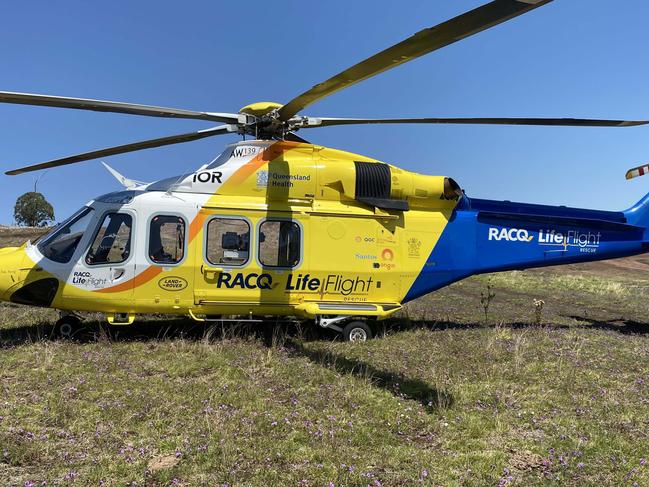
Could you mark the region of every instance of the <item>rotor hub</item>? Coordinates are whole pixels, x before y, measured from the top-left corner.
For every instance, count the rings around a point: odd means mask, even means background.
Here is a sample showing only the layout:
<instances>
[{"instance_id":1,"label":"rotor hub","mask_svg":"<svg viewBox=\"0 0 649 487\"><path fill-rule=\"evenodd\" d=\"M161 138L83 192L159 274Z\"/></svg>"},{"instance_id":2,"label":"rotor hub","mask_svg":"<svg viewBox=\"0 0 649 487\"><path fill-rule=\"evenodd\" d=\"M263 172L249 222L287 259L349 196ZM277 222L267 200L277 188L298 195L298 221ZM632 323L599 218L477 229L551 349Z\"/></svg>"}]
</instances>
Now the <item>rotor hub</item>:
<instances>
[{"instance_id":1,"label":"rotor hub","mask_svg":"<svg viewBox=\"0 0 649 487\"><path fill-rule=\"evenodd\" d=\"M241 108L239 112L243 114L250 115L257 117L261 117L281 108L284 105L274 102L257 102L245 106Z\"/></svg>"}]
</instances>

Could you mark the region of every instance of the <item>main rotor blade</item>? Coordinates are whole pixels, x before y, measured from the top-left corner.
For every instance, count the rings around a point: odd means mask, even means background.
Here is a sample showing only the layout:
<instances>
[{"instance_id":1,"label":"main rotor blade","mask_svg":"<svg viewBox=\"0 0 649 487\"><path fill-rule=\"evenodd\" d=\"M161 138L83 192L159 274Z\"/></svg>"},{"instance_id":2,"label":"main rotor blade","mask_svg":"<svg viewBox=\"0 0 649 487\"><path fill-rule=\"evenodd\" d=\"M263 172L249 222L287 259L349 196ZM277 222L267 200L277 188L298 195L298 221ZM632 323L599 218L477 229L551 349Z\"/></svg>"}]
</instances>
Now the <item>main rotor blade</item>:
<instances>
[{"instance_id":1,"label":"main rotor blade","mask_svg":"<svg viewBox=\"0 0 649 487\"><path fill-rule=\"evenodd\" d=\"M15 175L33 171L66 165L93 159L158 147L197 140L208 137L230 133L227 126L219 126L199 131L147 140L119 146L102 149L50 161L34 165L24 167L6 172L7 175Z\"/></svg>"},{"instance_id":2,"label":"main rotor blade","mask_svg":"<svg viewBox=\"0 0 649 487\"><path fill-rule=\"evenodd\" d=\"M491 2L438 25L421 31L409 38L355 65L306 91L279 109L279 120L287 121L307 106L336 92L407 62L444 47L525 13L548 3L553 0L495 0Z\"/></svg>"},{"instance_id":3,"label":"main rotor blade","mask_svg":"<svg viewBox=\"0 0 649 487\"><path fill-rule=\"evenodd\" d=\"M203 112L138 104L88 99L32 94L19 93L0 91L0 102L6 103L67 108L146 116L172 118L195 119L228 123L237 123L239 118L238 114Z\"/></svg>"},{"instance_id":4,"label":"main rotor blade","mask_svg":"<svg viewBox=\"0 0 649 487\"><path fill-rule=\"evenodd\" d=\"M649 124L649 121L636 121L614 120L567 118L402 118L380 119L348 118L331 118L309 117L309 124L300 128L310 128L345 125L376 124L473 124L496 125L519 125L542 126L563 126L586 127L627 127L645 125Z\"/></svg>"}]
</instances>

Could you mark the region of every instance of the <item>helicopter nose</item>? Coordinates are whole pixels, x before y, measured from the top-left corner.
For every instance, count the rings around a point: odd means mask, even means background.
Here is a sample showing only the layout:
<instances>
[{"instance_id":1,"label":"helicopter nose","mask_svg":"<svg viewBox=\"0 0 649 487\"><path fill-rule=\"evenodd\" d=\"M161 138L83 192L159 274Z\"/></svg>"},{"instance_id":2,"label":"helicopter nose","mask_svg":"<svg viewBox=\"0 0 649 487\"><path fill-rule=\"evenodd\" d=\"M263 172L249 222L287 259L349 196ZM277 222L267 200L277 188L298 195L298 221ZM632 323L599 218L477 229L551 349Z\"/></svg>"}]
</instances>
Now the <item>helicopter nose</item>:
<instances>
[{"instance_id":1,"label":"helicopter nose","mask_svg":"<svg viewBox=\"0 0 649 487\"><path fill-rule=\"evenodd\" d=\"M0 249L0 301L9 301L12 293L20 285L21 279L21 270L25 254L22 248L14 247Z\"/></svg>"}]
</instances>

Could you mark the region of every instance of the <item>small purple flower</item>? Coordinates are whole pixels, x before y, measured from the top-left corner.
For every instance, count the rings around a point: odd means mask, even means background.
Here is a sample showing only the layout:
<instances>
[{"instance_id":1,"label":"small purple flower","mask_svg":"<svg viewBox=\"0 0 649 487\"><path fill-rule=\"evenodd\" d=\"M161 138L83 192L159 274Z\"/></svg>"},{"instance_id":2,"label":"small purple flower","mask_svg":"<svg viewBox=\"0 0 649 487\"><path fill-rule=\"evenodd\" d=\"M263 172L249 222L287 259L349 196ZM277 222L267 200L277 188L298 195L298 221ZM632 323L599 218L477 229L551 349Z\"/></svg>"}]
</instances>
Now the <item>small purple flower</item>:
<instances>
[{"instance_id":1,"label":"small purple flower","mask_svg":"<svg viewBox=\"0 0 649 487\"><path fill-rule=\"evenodd\" d=\"M28 480L24 482L24 487L35 487L35 483L29 480Z\"/></svg>"},{"instance_id":2,"label":"small purple flower","mask_svg":"<svg viewBox=\"0 0 649 487\"><path fill-rule=\"evenodd\" d=\"M583 462L579 462L577 465L578 470L579 469L583 469L585 465L584 464Z\"/></svg>"},{"instance_id":3,"label":"small purple flower","mask_svg":"<svg viewBox=\"0 0 649 487\"><path fill-rule=\"evenodd\" d=\"M64 480L73 480L78 477L78 473L75 471L71 471L64 476Z\"/></svg>"},{"instance_id":4,"label":"small purple flower","mask_svg":"<svg viewBox=\"0 0 649 487\"><path fill-rule=\"evenodd\" d=\"M176 450L175 455L176 458L180 458L182 456L182 452L178 450Z\"/></svg>"}]
</instances>

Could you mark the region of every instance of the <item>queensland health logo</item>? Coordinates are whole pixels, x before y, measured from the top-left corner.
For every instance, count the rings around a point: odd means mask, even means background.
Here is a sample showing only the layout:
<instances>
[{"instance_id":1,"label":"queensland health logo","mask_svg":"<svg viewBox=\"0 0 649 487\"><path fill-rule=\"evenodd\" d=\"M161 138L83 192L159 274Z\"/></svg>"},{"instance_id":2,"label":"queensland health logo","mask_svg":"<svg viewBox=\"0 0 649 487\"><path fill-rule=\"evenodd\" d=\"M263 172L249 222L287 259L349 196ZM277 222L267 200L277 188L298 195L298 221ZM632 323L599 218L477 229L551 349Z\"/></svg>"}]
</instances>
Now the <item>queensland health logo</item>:
<instances>
[{"instance_id":1,"label":"queensland health logo","mask_svg":"<svg viewBox=\"0 0 649 487\"><path fill-rule=\"evenodd\" d=\"M526 229L510 228L504 228L490 227L488 231L488 240L493 241L522 242L532 242L534 238Z\"/></svg>"}]
</instances>

